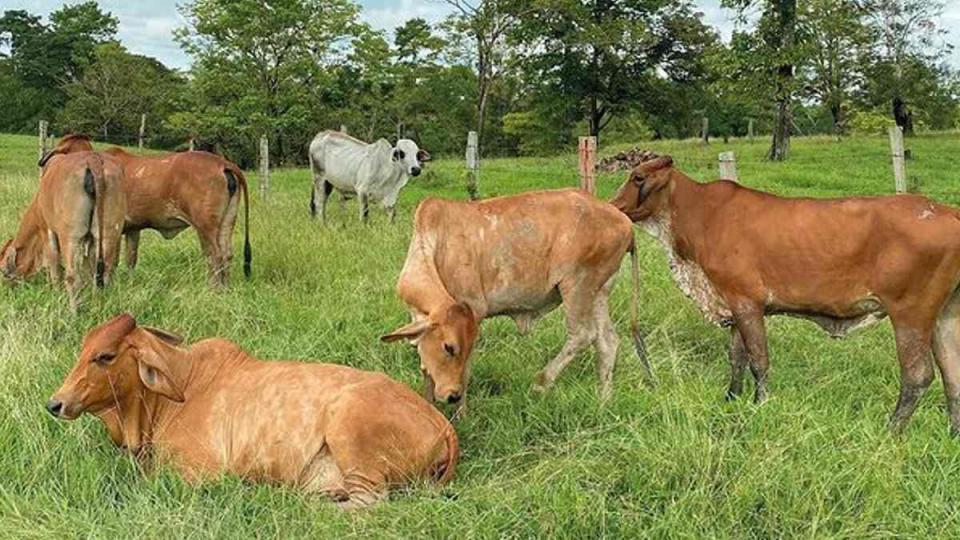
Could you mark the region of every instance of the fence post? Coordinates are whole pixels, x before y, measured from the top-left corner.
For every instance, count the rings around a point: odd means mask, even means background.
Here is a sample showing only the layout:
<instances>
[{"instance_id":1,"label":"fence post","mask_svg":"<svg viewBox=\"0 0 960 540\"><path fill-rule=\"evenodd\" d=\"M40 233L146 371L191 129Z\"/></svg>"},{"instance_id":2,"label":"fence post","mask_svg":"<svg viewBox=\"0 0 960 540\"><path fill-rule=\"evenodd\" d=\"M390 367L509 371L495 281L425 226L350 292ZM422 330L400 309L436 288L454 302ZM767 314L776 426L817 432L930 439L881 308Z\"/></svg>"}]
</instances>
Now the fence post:
<instances>
[{"instance_id":1,"label":"fence post","mask_svg":"<svg viewBox=\"0 0 960 540\"><path fill-rule=\"evenodd\" d=\"M42 158L45 153L47 149L48 123L46 120L40 120L38 128L38 159Z\"/></svg>"},{"instance_id":2,"label":"fence post","mask_svg":"<svg viewBox=\"0 0 960 540\"><path fill-rule=\"evenodd\" d=\"M749 117L748 122L748 140L753 143L754 135L754 119Z\"/></svg>"},{"instance_id":3,"label":"fence post","mask_svg":"<svg viewBox=\"0 0 960 540\"><path fill-rule=\"evenodd\" d=\"M578 145L580 181L580 188L593 195L595 194L595 173L596 141L596 137L579 137L579 145Z\"/></svg>"},{"instance_id":4,"label":"fence post","mask_svg":"<svg viewBox=\"0 0 960 540\"><path fill-rule=\"evenodd\" d=\"M192 152L193 152L195 148L194 137L191 137L189 140L189 151Z\"/></svg>"},{"instance_id":5,"label":"fence post","mask_svg":"<svg viewBox=\"0 0 960 540\"><path fill-rule=\"evenodd\" d=\"M470 200L477 200L479 197L479 156L477 155L478 143L478 136L476 131L469 131L467 139L466 154L465 154L467 174L467 189Z\"/></svg>"},{"instance_id":6,"label":"fence post","mask_svg":"<svg viewBox=\"0 0 960 540\"><path fill-rule=\"evenodd\" d=\"M905 166L904 160L903 137L902 127L897 126L889 127L889 134L896 193L903 193L907 191Z\"/></svg>"},{"instance_id":7,"label":"fence post","mask_svg":"<svg viewBox=\"0 0 960 540\"><path fill-rule=\"evenodd\" d=\"M141 120L139 132L138 143L138 148L140 153L142 153L143 149L144 135L145 131L146 119L146 115L144 112L141 116Z\"/></svg>"},{"instance_id":8,"label":"fence post","mask_svg":"<svg viewBox=\"0 0 960 540\"><path fill-rule=\"evenodd\" d=\"M269 149L267 135L265 134L261 136L259 144L259 170L260 190L261 196L264 200L268 197L270 189Z\"/></svg>"},{"instance_id":9,"label":"fence post","mask_svg":"<svg viewBox=\"0 0 960 540\"><path fill-rule=\"evenodd\" d=\"M720 179L724 179L731 180L738 183L738 177L736 169L735 156L733 151L719 153L719 159Z\"/></svg>"},{"instance_id":10,"label":"fence post","mask_svg":"<svg viewBox=\"0 0 960 540\"><path fill-rule=\"evenodd\" d=\"M709 144L709 119L706 117L702 117L702 126L701 137L704 144Z\"/></svg>"},{"instance_id":11,"label":"fence post","mask_svg":"<svg viewBox=\"0 0 960 540\"><path fill-rule=\"evenodd\" d=\"M339 131L344 134L348 134L348 129L346 125L341 123Z\"/></svg>"}]
</instances>

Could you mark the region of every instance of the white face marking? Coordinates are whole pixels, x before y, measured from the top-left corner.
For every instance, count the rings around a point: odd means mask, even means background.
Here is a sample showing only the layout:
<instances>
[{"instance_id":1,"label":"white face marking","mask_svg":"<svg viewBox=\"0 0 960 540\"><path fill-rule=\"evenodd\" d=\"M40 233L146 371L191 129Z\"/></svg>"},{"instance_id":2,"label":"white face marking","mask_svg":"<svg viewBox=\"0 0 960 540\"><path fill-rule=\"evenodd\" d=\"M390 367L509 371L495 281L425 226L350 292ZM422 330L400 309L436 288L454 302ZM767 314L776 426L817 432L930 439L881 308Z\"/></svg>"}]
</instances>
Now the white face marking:
<instances>
[{"instance_id":1,"label":"white face marking","mask_svg":"<svg viewBox=\"0 0 960 540\"><path fill-rule=\"evenodd\" d=\"M418 146L412 141L408 139L400 139L397 143L395 150L402 152L403 157L397 162L401 164L406 174L413 174L414 170L419 171L422 167L417 157L419 150Z\"/></svg>"}]
</instances>

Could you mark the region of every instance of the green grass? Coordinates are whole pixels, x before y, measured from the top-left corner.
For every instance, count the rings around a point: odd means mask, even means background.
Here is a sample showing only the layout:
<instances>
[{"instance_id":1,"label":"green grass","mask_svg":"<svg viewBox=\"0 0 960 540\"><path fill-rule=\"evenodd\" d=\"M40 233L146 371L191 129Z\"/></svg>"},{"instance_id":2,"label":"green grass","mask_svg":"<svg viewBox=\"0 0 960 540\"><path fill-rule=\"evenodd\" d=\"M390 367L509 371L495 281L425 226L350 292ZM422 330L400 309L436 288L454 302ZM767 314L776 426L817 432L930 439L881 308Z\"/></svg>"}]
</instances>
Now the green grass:
<instances>
[{"instance_id":1,"label":"green grass","mask_svg":"<svg viewBox=\"0 0 960 540\"><path fill-rule=\"evenodd\" d=\"M179 332L191 340L224 335L263 359L314 359L381 371L419 388L417 361L410 347L380 344L378 336L406 321L406 311L393 292L410 235L410 215L417 201L429 195L464 198L460 161L436 161L403 192L396 226L375 210L371 226L360 225L353 200L343 211L333 201L328 229L308 218L309 173L305 170L276 171L271 201L252 200L253 280L244 282L237 257L231 287L218 293L208 290L198 244L191 230L171 242L145 232L139 269L88 300L78 316L70 315L64 293L42 279L0 290L0 538L98 537L426 537L477 538L541 536L586 537L768 538L773 537L957 537L960 533L960 442L949 439L939 380L924 398L904 438L888 435L884 424L897 396L899 375L889 325L880 325L842 341L832 341L809 323L781 318L770 320L771 398L765 405L722 400L727 381L726 332L708 325L671 282L661 250L639 231L643 283L641 316L659 386L648 391L626 338L621 345L612 401L599 404L591 351L573 363L546 397L531 394L532 377L561 346L564 334L559 310L523 337L509 320L487 320L475 353L470 415L458 425L463 453L456 480L446 488L415 487L370 511L346 515L320 497L228 479L194 489L168 472L147 476L109 442L98 420L86 417L72 423L57 423L42 407L71 367L86 329L121 311L132 311L140 321ZM886 139L833 140L796 138L790 163L764 163L766 141L721 143L659 142L647 146L672 153L680 167L699 180L714 177L718 151L735 149L742 183L782 194L824 196L891 193L893 182ZM575 155L485 161L480 184L485 197L576 184ZM37 182L35 138L0 135L0 232L9 237ZM923 191L944 202L960 205L958 141L955 133L909 139L915 158L906 166ZM627 337L629 286L625 265L611 305L620 336ZM600 194L608 198L624 175L599 177Z\"/></svg>"}]
</instances>

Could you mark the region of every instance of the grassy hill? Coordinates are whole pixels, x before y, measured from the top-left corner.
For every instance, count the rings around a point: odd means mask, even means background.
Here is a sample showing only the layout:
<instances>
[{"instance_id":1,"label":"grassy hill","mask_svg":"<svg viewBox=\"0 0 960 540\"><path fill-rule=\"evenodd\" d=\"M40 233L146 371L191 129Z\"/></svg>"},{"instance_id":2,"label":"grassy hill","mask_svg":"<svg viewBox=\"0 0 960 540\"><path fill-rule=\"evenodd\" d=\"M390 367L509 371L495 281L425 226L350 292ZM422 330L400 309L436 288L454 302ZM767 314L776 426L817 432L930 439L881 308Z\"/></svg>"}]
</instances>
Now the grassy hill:
<instances>
[{"instance_id":1,"label":"grassy hill","mask_svg":"<svg viewBox=\"0 0 960 540\"><path fill-rule=\"evenodd\" d=\"M639 231L643 286L640 317L659 384L653 391L643 387L641 370L625 338L621 345L611 402L598 403L592 352L575 360L546 397L531 393L532 376L560 349L564 334L559 310L540 322L529 336L520 336L510 320L487 320L474 356L469 415L457 425L463 453L456 480L445 488L414 488L369 511L345 515L325 500L282 488L251 485L229 478L194 489L169 472L144 476L132 460L112 446L98 421L88 416L69 424L54 421L42 407L72 366L85 330L122 311L130 311L143 323L173 330L193 341L210 336L227 336L261 359L316 359L382 371L419 389L417 358L409 347L381 344L376 338L406 321L407 314L393 291L410 235L410 216L417 202L426 196L464 197L462 162L440 160L404 190L395 226L377 209L369 226L358 223L356 203L331 204L327 229L308 217L309 171L301 169L275 171L270 201L252 200L253 280L244 281L237 256L229 289L210 292L198 244L190 229L171 242L146 231L136 273L120 272L109 290L90 296L77 316L69 314L65 294L40 279L0 291L0 537L384 537L477 538L546 536L569 537L956 537L960 532L960 442L949 439L939 380L927 392L904 438L890 436L884 426L898 394L899 374L889 325L880 325L841 341L832 341L811 324L784 318L770 320L771 399L763 405L722 400L729 376L726 358L727 332L709 325L672 283L662 251ZM893 181L886 139L797 139L788 164L765 163L766 141L721 143L657 142L646 146L673 155L679 167L701 181L717 175L717 152L735 149L742 183L786 195L821 196L892 193ZM480 189L486 197L576 184L576 156L485 161ZM0 135L0 240L10 236L37 183L36 138ZM960 205L960 141L954 133L909 139L915 159L906 164L922 191L943 202ZM629 280L622 274L612 299L612 312L621 338L628 335ZM600 195L608 198L624 178L619 173L598 178Z\"/></svg>"}]
</instances>

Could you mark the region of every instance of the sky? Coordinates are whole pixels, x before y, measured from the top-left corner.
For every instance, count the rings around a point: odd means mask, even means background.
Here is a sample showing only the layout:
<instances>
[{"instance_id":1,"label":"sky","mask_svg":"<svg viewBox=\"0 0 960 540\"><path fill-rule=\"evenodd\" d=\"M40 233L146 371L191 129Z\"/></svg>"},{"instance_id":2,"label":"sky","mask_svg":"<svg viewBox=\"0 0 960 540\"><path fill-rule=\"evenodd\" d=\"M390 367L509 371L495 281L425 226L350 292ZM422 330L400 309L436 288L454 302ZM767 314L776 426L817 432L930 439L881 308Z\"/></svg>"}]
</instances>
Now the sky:
<instances>
[{"instance_id":1,"label":"sky","mask_svg":"<svg viewBox=\"0 0 960 540\"><path fill-rule=\"evenodd\" d=\"M119 18L118 37L130 51L154 57L171 67L184 69L189 67L190 59L172 39L172 30L186 24L175 6L184 0L98 0L101 6ZM361 18L377 28L389 31L411 18L419 17L437 23L451 11L441 0L358 0L363 8ZM735 27L732 13L720 7L720 0L701 0L695 2L698 10L703 13L705 23L717 28L726 40ZM81 0L0 0L0 10L22 9L45 16L66 3L76 3ZM960 0L946 0L946 8L940 24L951 32L947 41L960 45ZM960 68L960 46L952 55L952 63L955 68Z\"/></svg>"}]
</instances>

